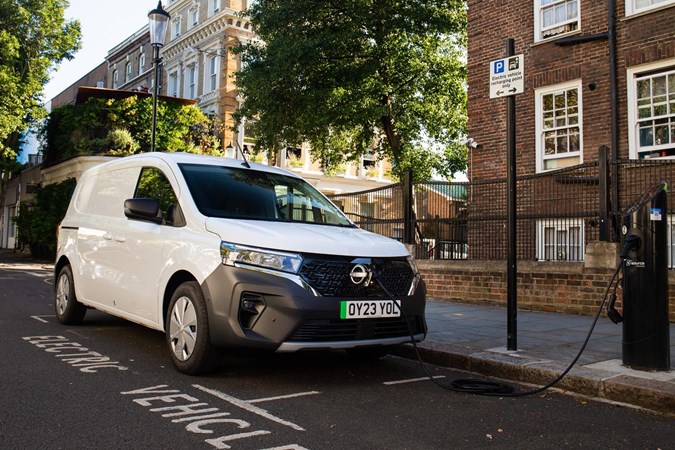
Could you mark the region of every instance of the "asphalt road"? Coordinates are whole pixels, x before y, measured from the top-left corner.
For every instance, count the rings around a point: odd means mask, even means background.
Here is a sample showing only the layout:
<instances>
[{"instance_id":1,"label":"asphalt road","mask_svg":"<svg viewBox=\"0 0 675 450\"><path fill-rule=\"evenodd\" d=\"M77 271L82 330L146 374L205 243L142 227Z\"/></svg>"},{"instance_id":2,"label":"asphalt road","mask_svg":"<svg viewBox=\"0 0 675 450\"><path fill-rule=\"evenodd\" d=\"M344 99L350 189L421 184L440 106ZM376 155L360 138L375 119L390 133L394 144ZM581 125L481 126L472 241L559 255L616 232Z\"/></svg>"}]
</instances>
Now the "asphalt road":
<instances>
[{"instance_id":1,"label":"asphalt road","mask_svg":"<svg viewBox=\"0 0 675 450\"><path fill-rule=\"evenodd\" d=\"M627 408L552 393L526 398L481 397L445 391L425 379L417 363L390 356L375 362L356 362L342 352L288 355L223 355L223 368L209 377L188 377L175 371L164 348L162 334L90 309L82 326L62 327L54 317L50 266L0 263L0 323L2 350L0 369L0 449L111 449L122 448L165 449L202 448L265 449L322 449L579 448L672 449L675 442L675 420ZM443 383L471 375L432 366L431 372Z\"/></svg>"}]
</instances>

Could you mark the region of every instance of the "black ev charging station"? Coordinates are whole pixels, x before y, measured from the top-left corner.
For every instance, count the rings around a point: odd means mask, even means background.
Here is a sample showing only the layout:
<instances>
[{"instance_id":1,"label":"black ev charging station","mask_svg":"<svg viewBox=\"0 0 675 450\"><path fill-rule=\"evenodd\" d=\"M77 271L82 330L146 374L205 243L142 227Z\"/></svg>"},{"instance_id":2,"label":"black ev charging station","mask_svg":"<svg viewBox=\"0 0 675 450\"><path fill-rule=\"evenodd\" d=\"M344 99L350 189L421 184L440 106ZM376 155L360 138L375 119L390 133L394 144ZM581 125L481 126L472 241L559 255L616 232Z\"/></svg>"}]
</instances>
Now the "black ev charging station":
<instances>
[{"instance_id":1,"label":"black ev charging station","mask_svg":"<svg viewBox=\"0 0 675 450\"><path fill-rule=\"evenodd\" d=\"M624 261L623 276L623 329L622 360L624 366L640 370L666 371L670 369L669 306L668 302L667 219L667 184L661 181L633 203L626 211L623 217L621 257Z\"/></svg>"}]
</instances>

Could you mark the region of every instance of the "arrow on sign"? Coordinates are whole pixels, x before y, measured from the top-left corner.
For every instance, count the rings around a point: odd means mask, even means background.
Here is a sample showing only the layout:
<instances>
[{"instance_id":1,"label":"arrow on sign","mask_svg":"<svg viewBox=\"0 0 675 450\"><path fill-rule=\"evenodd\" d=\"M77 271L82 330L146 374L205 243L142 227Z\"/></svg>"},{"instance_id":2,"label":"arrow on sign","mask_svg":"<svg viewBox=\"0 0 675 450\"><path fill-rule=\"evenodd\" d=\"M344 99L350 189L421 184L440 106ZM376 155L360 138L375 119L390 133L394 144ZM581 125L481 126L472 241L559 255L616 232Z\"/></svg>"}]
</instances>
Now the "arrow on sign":
<instances>
[{"instance_id":1,"label":"arrow on sign","mask_svg":"<svg viewBox=\"0 0 675 450\"><path fill-rule=\"evenodd\" d=\"M510 89L509 92L512 92L514 93L518 90L516 88L512 88L514 89Z\"/></svg>"}]
</instances>

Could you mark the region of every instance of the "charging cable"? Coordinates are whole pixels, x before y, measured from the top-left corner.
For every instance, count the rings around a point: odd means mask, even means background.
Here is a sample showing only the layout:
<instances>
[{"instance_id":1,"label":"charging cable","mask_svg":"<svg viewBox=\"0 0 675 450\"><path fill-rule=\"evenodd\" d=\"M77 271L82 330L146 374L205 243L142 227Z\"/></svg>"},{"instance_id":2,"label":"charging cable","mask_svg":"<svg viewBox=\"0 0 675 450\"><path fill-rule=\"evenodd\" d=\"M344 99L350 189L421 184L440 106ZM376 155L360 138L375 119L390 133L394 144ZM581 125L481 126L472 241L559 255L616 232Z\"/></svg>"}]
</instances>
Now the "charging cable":
<instances>
[{"instance_id":1,"label":"charging cable","mask_svg":"<svg viewBox=\"0 0 675 450\"><path fill-rule=\"evenodd\" d=\"M417 360L425 374L433 383L442 388L450 391L468 393L487 396L512 397L520 397L538 394L552 387L566 376L578 361L587 346L607 299L610 290L614 284L613 296L608 307L608 316L610 308L618 315L618 311L614 310L614 302L616 298L616 287L615 282L619 273L625 262L628 249L636 247L634 242L627 243L623 248L631 247L621 251L621 261L607 284L601 303L579 352L566 369L555 378L545 385L539 388L523 392L514 392L513 387L507 384L480 380L464 379L458 379L449 384L442 383L431 375L421 357L409 320L399 304L383 284L376 270L373 270L373 276L385 293L394 303L405 320Z\"/></svg>"}]
</instances>

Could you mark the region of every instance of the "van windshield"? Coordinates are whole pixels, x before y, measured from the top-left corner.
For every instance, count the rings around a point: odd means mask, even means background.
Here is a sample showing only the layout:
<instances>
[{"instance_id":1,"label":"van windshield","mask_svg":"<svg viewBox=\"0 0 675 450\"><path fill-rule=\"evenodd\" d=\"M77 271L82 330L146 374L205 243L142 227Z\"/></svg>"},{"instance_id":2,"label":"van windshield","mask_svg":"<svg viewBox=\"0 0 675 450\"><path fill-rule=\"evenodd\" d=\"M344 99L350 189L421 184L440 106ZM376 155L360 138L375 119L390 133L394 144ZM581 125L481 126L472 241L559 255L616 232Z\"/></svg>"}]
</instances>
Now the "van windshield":
<instances>
[{"instance_id":1,"label":"van windshield","mask_svg":"<svg viewBox=\"0 0 675 450\"><path fill-rule=\"evenodd\" d=\"M312 186L303 180L294 177L248 169L243 169L220 166L195 164L179 164L180 169L199 211L209 217L309 223L354 227L345 215Z\"/></svg>"}]
</instances>

